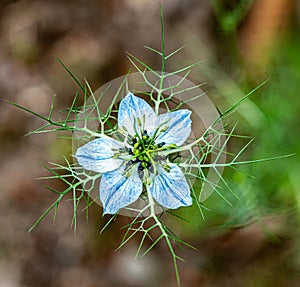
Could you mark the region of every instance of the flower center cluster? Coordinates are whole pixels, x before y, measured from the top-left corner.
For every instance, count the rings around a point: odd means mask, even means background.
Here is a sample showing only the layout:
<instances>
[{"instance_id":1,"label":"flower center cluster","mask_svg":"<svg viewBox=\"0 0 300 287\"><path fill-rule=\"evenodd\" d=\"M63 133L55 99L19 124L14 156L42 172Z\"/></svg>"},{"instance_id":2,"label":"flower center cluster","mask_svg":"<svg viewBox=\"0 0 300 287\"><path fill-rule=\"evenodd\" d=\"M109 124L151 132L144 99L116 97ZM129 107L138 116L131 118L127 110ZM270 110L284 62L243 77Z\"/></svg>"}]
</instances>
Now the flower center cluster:
<instances>
[{"instance_id":1,"label":"flower center cluster","mask_svg":"<svg viewBox=\"0 0 300 287\"><path fill-rule=\"evenodd\" d=\"M156 150L164 145L164 143L156 144L154 143L154 139L152 138L148 135L146 130L145 130L142 135L137 135L133 137L132 142L131 144L133 148L129 150L129 153L133 155L134 159L130 162L135 163L139 163L139 170L142 170L146 168L150 168L153 161L152 157L150 153L155 150Z\"/></svg>"}]
</instances>

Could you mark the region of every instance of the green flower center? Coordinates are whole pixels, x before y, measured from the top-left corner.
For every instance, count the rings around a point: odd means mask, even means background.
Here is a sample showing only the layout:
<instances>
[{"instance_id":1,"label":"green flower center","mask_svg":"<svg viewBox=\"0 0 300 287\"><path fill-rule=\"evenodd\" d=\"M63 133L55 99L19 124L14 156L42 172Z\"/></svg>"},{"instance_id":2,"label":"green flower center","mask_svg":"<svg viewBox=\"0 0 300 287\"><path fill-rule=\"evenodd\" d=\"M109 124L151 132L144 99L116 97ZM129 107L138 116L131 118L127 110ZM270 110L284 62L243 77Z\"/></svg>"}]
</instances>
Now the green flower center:
<instances>
[{"instance_id":1,"label":"green flower center","mask_svg":"<svg viewBox=\"0 0 300 287\"><path fill-rule=\"evenodd\" d=\"M147 133L147 131L144 131L142 135L135 135L132 140L132 143L133 149L130 149L130 153L134 156L132 163L139 163L139 169L142 170L151 167L151 165L153 161L152 157L150 153L162 147L165 143L161 143L157 144L154 143L154 139L150 137Z\"/></svg>"}]
</instances>

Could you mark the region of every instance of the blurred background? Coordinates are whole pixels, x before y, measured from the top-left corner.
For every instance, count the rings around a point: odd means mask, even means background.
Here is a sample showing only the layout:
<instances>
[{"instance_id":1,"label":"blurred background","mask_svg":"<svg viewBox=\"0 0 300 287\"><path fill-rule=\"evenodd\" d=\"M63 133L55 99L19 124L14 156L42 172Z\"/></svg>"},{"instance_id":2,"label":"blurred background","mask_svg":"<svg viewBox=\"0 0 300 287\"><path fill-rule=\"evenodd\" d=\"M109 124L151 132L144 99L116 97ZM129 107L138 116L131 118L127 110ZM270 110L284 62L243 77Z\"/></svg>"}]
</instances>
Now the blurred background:
<instances>
[{"instance_id":1,"label":"blurred background","mask_svg":"<svg viewBox=\"0 0 300 287\"><path fill-rule=\"evenodd\" d=\"M191 208L179 212L190 220L190 225L173 217L165 219L179 237L196 247L197 251L187 249L179 253L186 261L179 264L182 286L224 287L229 286L263 287L268 286L300 286L300 240L299 219L300 197L299 191L300 181L299 155L300 149L300 0L162 0L166 34L166 51L170 52L185 44L185 49L172 59L167 67L167 72L201 60L203 61L188 78L195 83L207 82L203 89L221 112L264 81L269 81L251 96L226 123L238 122L237 133L255 137L255 141L245 152L242 159L255 159L295 153L291 158L250 165L241 166L240 170L226 169L225 176L238 199L225 189L223 194L232 203L232 207L215 193L206 202L205 220ZM134 259L139 238L128 243L121 251L115 252L124 232L121 227L129 221L121 216L102 234L98 233L109 218L102 218L101 206L93 205L90 209L88 222L84 212L78 212L78 226L76 236L71 228L72 202L67 200L61 203L54 224L52 212L30 233L26 232L44 210L55 200L55 196L42 187L43 182L34 179L50 174L38 164L47 161L63 163L62 155L71 155L71 141L50 135L23 136L41 125L42 121L1 101L0 102L0 285L6 287L66 287L101 287L176 286L172 259L163 241L143 259ZM47 116L53 94L57 111L68 107L78 88L56 60L58 56L80 81L86 78L94 89L119 76L126 74L131 66L125 55L127 51L142 59L155 69L160 69L159 59L142 45L160 49L159 2L151 0L97 0L8 1L2 0L0 12L0 96ZM242 139L230 141L229 150L236 151L247 142ZM61 182L53 182L53 186L60 188Z\"/></svg>"}]
</instances>

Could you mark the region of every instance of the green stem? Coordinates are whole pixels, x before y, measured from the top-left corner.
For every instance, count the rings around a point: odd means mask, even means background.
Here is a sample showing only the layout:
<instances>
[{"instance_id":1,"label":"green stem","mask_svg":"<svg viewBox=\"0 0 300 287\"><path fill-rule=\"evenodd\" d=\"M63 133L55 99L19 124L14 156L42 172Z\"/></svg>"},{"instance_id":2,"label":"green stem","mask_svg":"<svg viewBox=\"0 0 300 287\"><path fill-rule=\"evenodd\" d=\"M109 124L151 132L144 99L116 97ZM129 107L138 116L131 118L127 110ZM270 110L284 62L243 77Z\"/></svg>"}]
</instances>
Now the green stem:
<instances>
[{"instance_id":1,"label":"green stem","mask_svg":"<svg viewBox=\"0 0 300 287\"><path fill-rule=\"evenodd\" d=\"M149 203L150 211L150 216L148 217L152 217L154 219L155 223L155 225L159 228L161 232L161 236L159 238L160 240L163 236L165 238L167 245L172 255L175 272L177 283L179 287L181 286L180 278L179 273L178 265L177 264L177 260L178 258L174 251L170 238L164 227L158 217L156 216L155 211L155 204L154 200L150 191L149 185L146 185L147 194Z\"/></svg>"}]
</instances>

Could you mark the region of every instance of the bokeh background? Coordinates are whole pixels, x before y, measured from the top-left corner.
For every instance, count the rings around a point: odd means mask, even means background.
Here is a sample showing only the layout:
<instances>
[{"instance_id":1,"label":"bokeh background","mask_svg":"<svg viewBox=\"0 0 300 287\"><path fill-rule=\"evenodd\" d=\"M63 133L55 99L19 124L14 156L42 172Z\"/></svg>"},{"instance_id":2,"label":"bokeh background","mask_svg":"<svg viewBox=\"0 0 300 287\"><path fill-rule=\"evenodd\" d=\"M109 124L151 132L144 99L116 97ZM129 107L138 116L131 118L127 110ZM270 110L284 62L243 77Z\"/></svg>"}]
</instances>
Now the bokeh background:
<instances>
[{"instance_id":1,"label":"bokeh background","mask_svg":"<svg viewBox=\"0 0 300 287\"><path fill-rule=\"evenodd\" d=\"M185 49L167 65L168 72L202 59L203 61L188 78L195 83L207 82L203 89L222 112L264 81L269 80L247 100L227 122L238 122L237 133L255 137L255 141L245 152L242 159L253 159L295 153L291 158L240 167L240 171L227 169L225 176L238 199L225 189L224 194L234 206L229 205L215 193L206 203L205 221L192 210L181 211L192 223L179 222L176 218L165 218L180 238L197 247L197 251L187 249L179 254L187 261L179 264L182 286L225 287L300 286L300 229L299 219L300 197L300 170L299 166L300 138L300 0L162 0L166 34L166 49L168 53L185 44ZM38 162L63 162L62 155L71 155L71 141L50 135L23 136L41 125L42 121L1 101L0 110L0 287L66 287L101 287L176 286L172 260L163 241L143 259L133 259L139 239L130 241L121 251L114 252L120 242L127 219L120 217L100 236L99 231L108 219L102 216L101 206L91 205L88 221L84 212L78 212L78 228L75 236L71 226L72 200L65 200L60 204L55 223L51 213L29 234L28 229L55 198L36 178L50 174ZM160 68L159 59L152 53L144 49L143 44L159 50L160 43L159 2L151 0L97 0L8 1L2 0L0 11L0 96L46 115L54 94L57 111L67 108L78 88L57 61L56 56L82 81L85 77L94 89L119 76L126 74L131 67L126 55L127 50L156 69ZM236 151L246 143L242 138L229 143L229 150ZM52 182L53 186L60 188L61 182Z\"/></svg>"}]
</instances>

